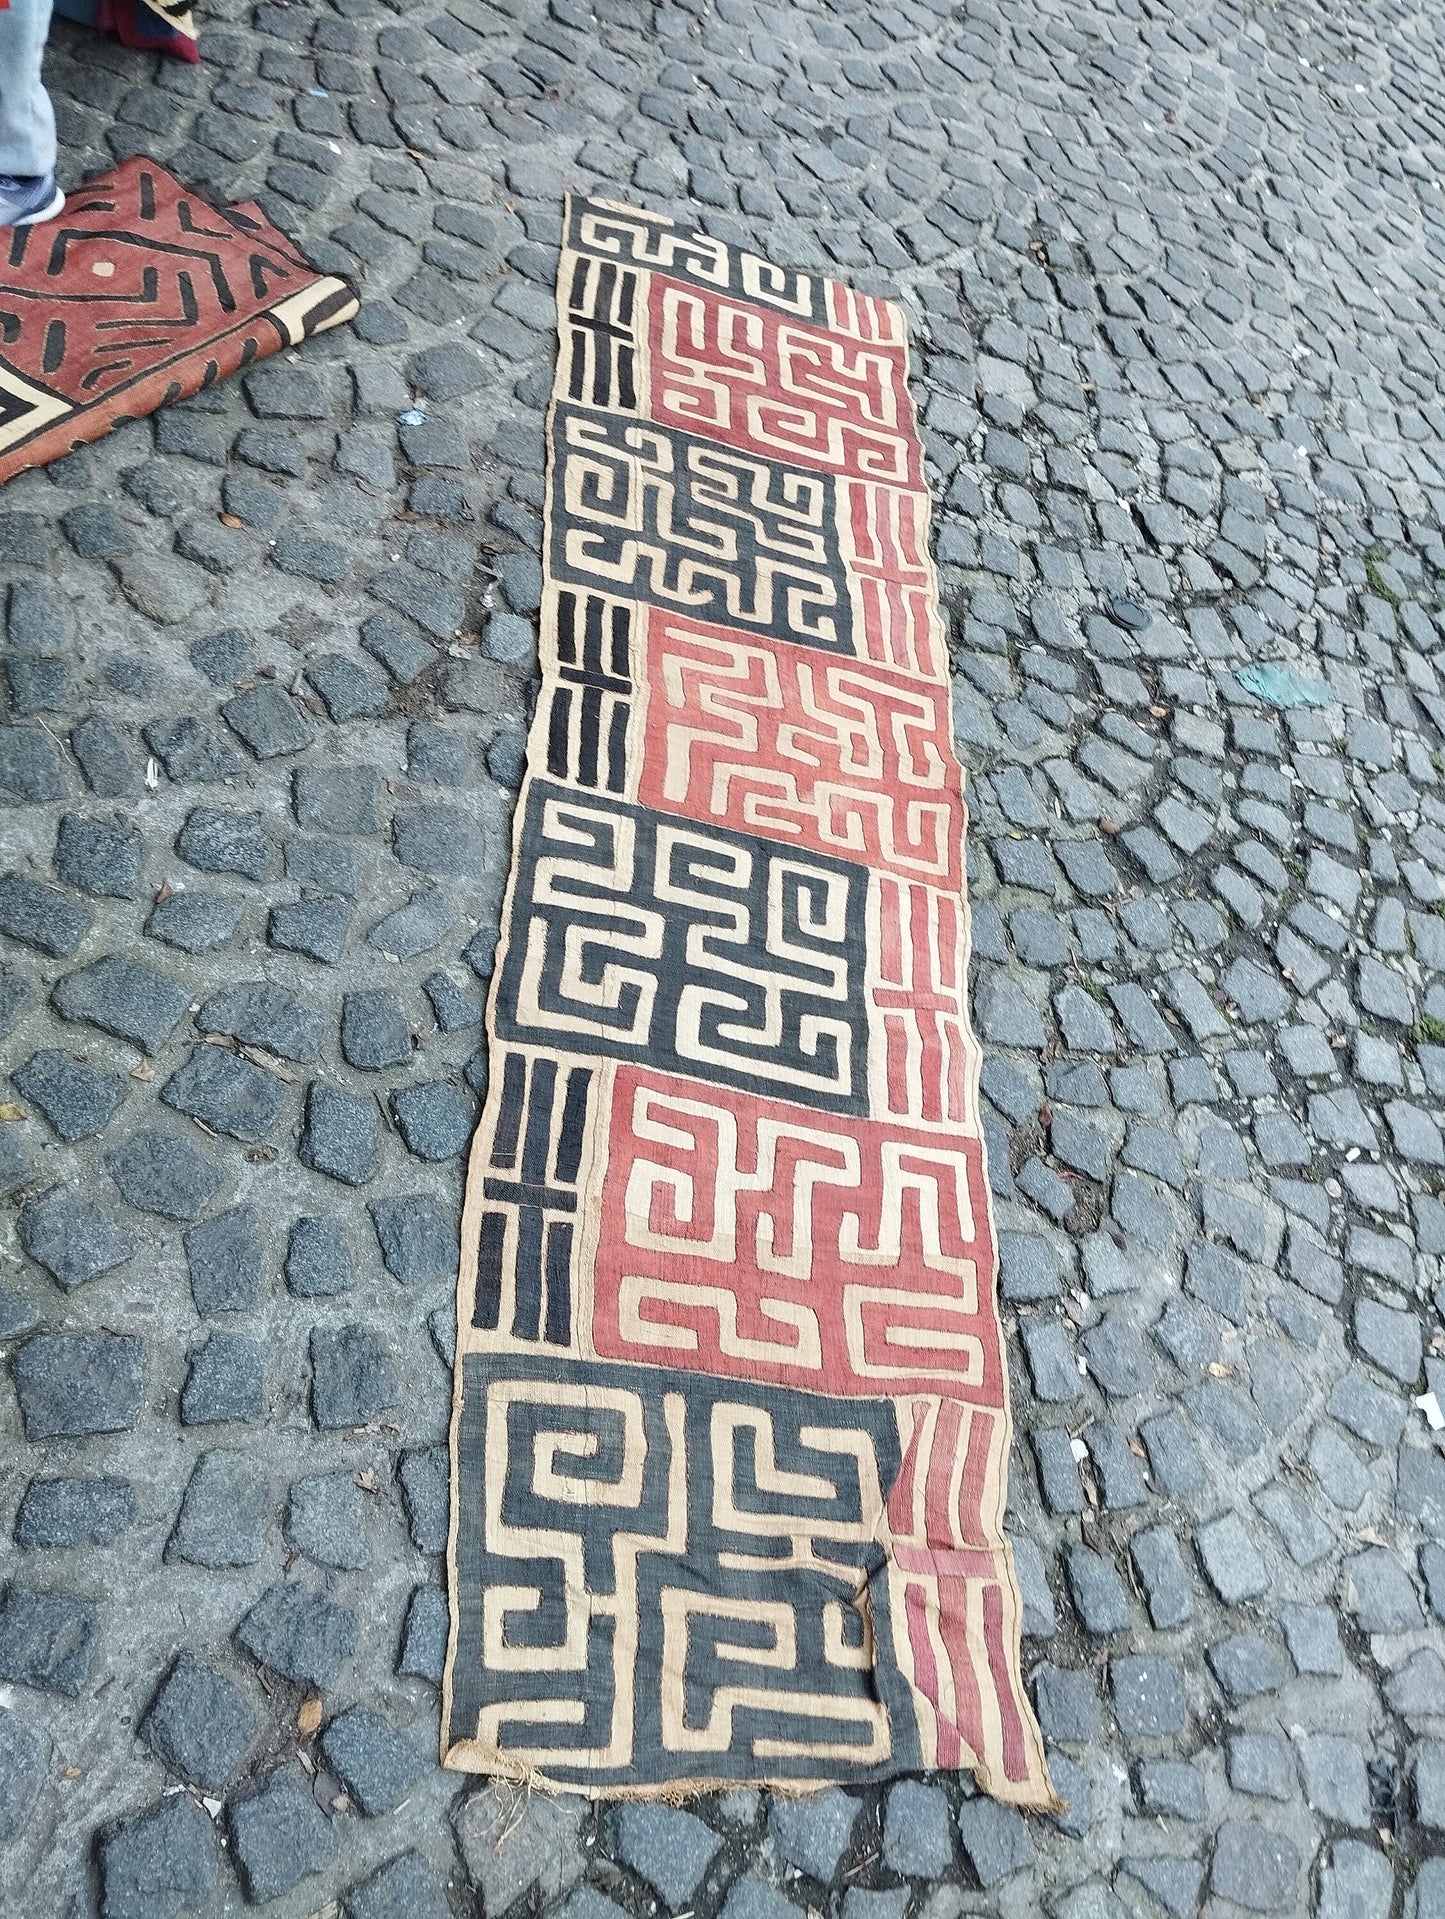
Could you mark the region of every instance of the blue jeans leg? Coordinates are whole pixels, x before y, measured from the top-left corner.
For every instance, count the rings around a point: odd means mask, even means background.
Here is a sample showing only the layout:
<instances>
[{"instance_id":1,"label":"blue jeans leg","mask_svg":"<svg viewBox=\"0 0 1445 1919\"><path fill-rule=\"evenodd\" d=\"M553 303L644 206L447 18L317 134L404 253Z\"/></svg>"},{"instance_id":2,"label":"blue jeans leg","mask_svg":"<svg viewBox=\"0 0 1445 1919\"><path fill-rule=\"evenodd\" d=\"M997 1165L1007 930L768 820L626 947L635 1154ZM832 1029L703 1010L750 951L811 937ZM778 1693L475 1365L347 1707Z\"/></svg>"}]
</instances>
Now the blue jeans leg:
<instances>
[{"instance_id":1,"label":"blue jeans leg","mask_svg":"<svg viewBox=\"0 0 1445 1919\"><path fill-rule=\"evenodd\" d=\"M42 62L51 19L51 0L11 0L8 8L0 9L0 174L23 177L49 174L55 169L57 154L55 121L51 101L42 81Z\"/></svg>"}]
</instances>

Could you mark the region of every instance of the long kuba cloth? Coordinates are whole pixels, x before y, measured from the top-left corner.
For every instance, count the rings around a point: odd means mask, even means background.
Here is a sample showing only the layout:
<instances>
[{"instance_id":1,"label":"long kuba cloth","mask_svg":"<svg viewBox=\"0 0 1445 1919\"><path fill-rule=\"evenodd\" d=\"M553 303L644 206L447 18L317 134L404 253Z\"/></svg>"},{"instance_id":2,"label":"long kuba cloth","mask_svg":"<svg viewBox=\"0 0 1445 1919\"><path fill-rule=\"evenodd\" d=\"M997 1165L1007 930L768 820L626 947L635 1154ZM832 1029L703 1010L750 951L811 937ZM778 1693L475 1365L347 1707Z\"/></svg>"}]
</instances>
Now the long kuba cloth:
<instances>
[{"instance_id":1,"label":"long kuba cloth","mask_svg":"<svg viewBox=\"0 0 1445 1919\"><path fill-rule=\"evenodd\" d=\"M107 434L118 424L189 396L261 358L353 317L357 298L346 281L319 273L253 203L217 209L149 160L132 159L76 190L56 221L0 233L0 482Z\"/></svg>"},{"instance_id":2,"label":"long kuba cloth","mask_svg":"<svg viewBox=\"0 0 1445 1919\"><path fill-rule=\"evenodd\" d=\"M470 1160L464 1216L453 1436L452 1625L443 1709L445 1763L602 1794L655 1795L712 1784L863 1782L929 1766L973 1768L989 1792L1026 1805L1052 1803L1041 1741L1019 1678L1020 1600L1002 1527L1010 1423L966 981L965 817L903 318L898 308L619 205L572 200L559 271L560 354L549 431L541 680L489 1010L491 1084Z\"/></svg>"}]
</instances>

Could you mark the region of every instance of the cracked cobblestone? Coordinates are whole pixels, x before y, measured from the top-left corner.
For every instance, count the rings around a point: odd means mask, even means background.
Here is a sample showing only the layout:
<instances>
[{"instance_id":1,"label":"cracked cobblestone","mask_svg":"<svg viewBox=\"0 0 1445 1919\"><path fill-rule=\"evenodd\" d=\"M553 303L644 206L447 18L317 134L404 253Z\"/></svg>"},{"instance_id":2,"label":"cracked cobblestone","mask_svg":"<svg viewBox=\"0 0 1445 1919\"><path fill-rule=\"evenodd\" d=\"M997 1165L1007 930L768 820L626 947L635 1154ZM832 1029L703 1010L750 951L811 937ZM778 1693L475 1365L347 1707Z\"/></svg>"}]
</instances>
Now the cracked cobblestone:
<instances>
[{"instance_id":1,"label":"cracked cobblestone","mask_svg":"<svg viewBox=\"0 0 1445 1919\"><path fill-rule=\"evenodd\" d=\"M321 8L215 0L198 70L118 51L56 22L48 68L69 173L142 151L219 196L250 198L364 294L359 322L8 486L0 505L0 1075L22 1118L0 1123L0 1449L7 1550L0 1571L0 1903L45 1919L239 1913L648 1919L658 1895L703 1919L956 1919L968 1911L1078 1919L1445 1912L1445 1463L1414 1397L1445 1386L1445 336L1438 323L1445 67L1438 19L1408 0L1358 11L1214 0L1059 0L1046 4L572 0L335 0ZM1024 1819L949 1778L807 1800L727 1793L642 1818L475 1785L435 1766L445 1611L447 1340L465 1140L487 1064L477 1049L535 669L542 455L563 190L631 199L908 304L970 806L976 1009L1016 1408L1009 1517L1025 1599L1024 1661L1068 1811ZM1262 660L1329 682L1329 706L1276 712L1235 677Z\"/></svg>"}]
</instances>

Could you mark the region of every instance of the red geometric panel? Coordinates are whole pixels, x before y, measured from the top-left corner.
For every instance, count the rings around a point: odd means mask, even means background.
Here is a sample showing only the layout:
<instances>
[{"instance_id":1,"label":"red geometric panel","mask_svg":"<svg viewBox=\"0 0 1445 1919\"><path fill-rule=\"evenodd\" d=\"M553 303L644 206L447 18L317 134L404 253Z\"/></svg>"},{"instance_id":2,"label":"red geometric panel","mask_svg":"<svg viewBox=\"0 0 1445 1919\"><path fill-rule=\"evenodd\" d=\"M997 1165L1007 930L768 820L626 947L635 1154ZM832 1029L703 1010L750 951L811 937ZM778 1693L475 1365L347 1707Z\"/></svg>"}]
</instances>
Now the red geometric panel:
<instances>
[{"instance_id":1,"label":"red geometric panel","mask_svg":"<svg viewBox=\"0 0 1445 1919\"><path fill-rule=\"evenodd\" d=\"M649 291L650 418L772 458L910 489L922 487L921 446L914 428L906 381L906 355L900 344L849 338L704 288L656 276Z\"/></svg>"},{"instance_id":2,"label":"red geometric panel","mask_svg":"<svg viewBox=\"0 0 1445 1919\"><path fill-rule=\"evenodd\" d=\"M615 1077L594 1272L591 1342L597 1356L763 1380L841 1395L942 1391L974 1404L1003 1406L1005 1386L988 1278L993 1259L981 1146L976 1137L947 1137L856 1119L834 1121L813 1111L622 1066Z\"/></svg>"},{"instance_id":3,"label":"red geometric panel","mask_svg":"<svg viewBox=\"0 0 1445 1919\"><path fill-rule=\"evenodd\" d=\"M928 549L930 512L928 495L862 481L841 483L838 504L839 537L854 593L854 631L859 637L858 652L870 660L948 685L948 664L945 632L937 611L936 588Z\"/></svg>"},{"instance_id":4,"label":"red geometric panel","mask_svg":"<svg viewBox=\"0 0 1445 1919\"><path fill-rule=\"evenodd\" d=\"M904 1458L887 1504L894 1628L901 1659L926 1707L924 1746L929 1764L950 1768L982 1754L991 1772L1015 1783L1029 1777L1029 1740L1009 1681L1009 1649L1018 1631L1017 1603L999 1534L1002 1520L1001 1469L1007 1445L1007 1423L999 1413L948 1398L905 1399L898 1406Z\"/></svg>"},{"instance_id":5,"label":"red geometric panel","mask_svg":"<svg viewBox=\"0 0 1445 1919\"><path fill-rule=\"evenodd\" d=\"M826 281L825 285L827 309L832 330L863 341L906 349L907 337L900 310L888 301L862 292L835 281Z\"/></svg>"},{"instance_id":6,"label":"red geometric panel","mask_svg":"<svg viewBox=\"0 0 1445 1919\"><path fill-rule=\"evenodd\" d=\"M962 889L963 783L952 746L949 689L880 667L710 626L652 608L647 629L647 701L638 796L643 804L701 821L713 821L861 862L958 893Z\"/></svg>"},{"instance_id":7,"label":"red geometric panel","mask_svg":"<svg viewBox=\"0 0 1445 1919\"><path fill-rule=\"evenodd\" d=\"M870 980L873 1110L924 1125L978 1126L972 1100L971 1062L976 1056L966 1018L967 915L959 894L901 882L888 873L876 877L870 913Z\"/></svg>"}]
</instances>

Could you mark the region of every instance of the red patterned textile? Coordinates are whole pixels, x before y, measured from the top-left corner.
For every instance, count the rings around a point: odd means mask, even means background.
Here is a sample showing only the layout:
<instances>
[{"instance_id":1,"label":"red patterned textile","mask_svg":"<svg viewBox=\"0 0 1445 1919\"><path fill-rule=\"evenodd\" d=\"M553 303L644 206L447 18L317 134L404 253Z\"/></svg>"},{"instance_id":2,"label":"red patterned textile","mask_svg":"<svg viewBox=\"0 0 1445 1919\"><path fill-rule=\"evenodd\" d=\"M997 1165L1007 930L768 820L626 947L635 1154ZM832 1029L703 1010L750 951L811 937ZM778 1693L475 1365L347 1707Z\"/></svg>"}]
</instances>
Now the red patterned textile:
<instances>
[{"instance_id":1,"label":"red patterned textile","mask_svg":"<svg viewBox=\"0 0 1445 1919\"><path fill-rule=\"evenodd\" d=\"M252 203L217 210L151 161L134 158L77 190L54 222L8 230L0 263L0 481L103 436L122 420L145 416L304 338L349 319L357 310L356 294L343 280L319 274Z\"/></svg>"},{"instance_id":2,"label":"red patterned textile","mask_svg":"<svg viewBox=\"0 0 1445 1919\"><path fill-rule=\"evenodd\" d=\"M657 1795L749 1781L804 1786L963 1766L1003 1800L1056 1804L1019 1668L1020 1599L1002 1523L1010 1430L994 1236L978 1106L979 1049L968 1020L963 779L952 741L948 655L928 548L929 510L899 309L631 209L577 199L568 205L559 276L560 355L551 414L539 694L488 1015L491 1085L471 1155L463 1224L453 1440L452 1627L442 1724L445 1763L601 1794Z\"/></svg>"}]
</instances>

